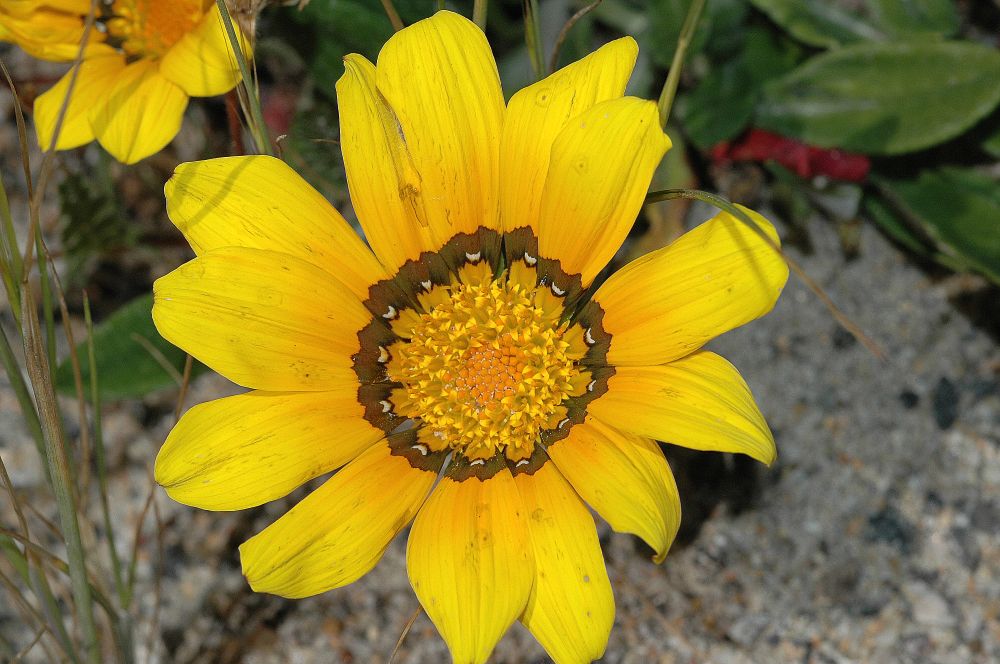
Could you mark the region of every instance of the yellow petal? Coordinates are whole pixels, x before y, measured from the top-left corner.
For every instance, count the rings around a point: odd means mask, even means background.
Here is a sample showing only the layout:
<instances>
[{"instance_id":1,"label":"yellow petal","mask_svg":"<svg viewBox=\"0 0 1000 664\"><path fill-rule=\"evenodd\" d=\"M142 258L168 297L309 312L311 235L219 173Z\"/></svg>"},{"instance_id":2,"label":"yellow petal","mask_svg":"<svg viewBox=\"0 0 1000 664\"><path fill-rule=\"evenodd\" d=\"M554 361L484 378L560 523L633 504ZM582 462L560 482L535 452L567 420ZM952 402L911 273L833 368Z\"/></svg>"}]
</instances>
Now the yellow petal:
<instances>
[{"instance_id":1,"label":"yellow petal","mask_svg":"<svg viewBox=\"0 0 1000 664\"><path fill-rule=\"evenodd\" d=\"M657 107L654 102L625 97L600 103L572 119L557 137L553 145L550 164L542 195L539 218L539 251L542 256L560 260L562 268L569 274L580 273L585 288L617 251L640 211L655 168L670 145L670 141L660 128Z\"/></svg>"},{"instance_id":2,"label":"yellow petal","mask_svg":"<svg viewBox=\"0 0 1000 664\"><path fill-rule=\"evenodd\" d=\"M536 569L535 582L522 621L557 664L590 662L603 656L614 619L614 599L592 516L576 494L552 463L546 463L534 474L519 473L515 478L525 510Z\"/></svg>"},{"instance_id":3,"label":"yellow petal","mask_svg":"<svg viewBox=\"0 0 1000 664\"><path fill-rule=\"evenodd\" d=\"M549 163L553 142L570 119L600 102L622 96L637 57L638 47L630 36L609 43L584 58L521 90L512 96L508 104L500 145L500 213L503 229L509 231L522 226L530 226L537 236L540 201Z\"/></svg>"},{"instance_id":4,"label":"yellow petal","mask_svg":"<svg viewBox=\"0 0 1000 664\"><path fill-rule=\"evenodd\" d=\"M196 28L186 34L171 47L163 57L160 66L161 73L191 96L210 96L219 95L229 91L240 81L241 77L235 54L217 4L213 3ZM233 26L236 31L245 57L249 59L251 52L250 42L240 29L238 22L233 21Z\"/></svg>"},{"instance_id":5,"label":"yellow petal","mask_svg":"<svg viewBox=\"0 0 1000 664\"><path fill-rule=\"evenodd\" d=\"M677 488L672 473L659 447L651 439L621 432L591 417L585 422L574 426L567 437L548 447L548 455L581 497L617 531L635 534L644 540L656 553L654 560L662 563L678 530L681 516L681 507Z\"/></svg>"},{"instance_id":6,"label":"yellow petal","mask_svg":"<svg viewBox=\"0 0 1000 664\"><path fill-rule=\"evenodd\" d=\"M64 62L75 61L80 53L80 45L85 31L83 18L89 12L90 2L82 12L64 8L57 3L15 2L4 0L0 5L0 41L9 41L18 45L33 57L49 61ZM89 34L87 46L84 50L84 58L114 53L111 48L102 43L104 37L98 29L92 29Z\"/></svg>"},{"instance_id":7,"label":"yellow petal","mask_svg":"<svg viewBox=\"0 0 1000 664\"><path fill-rule=\"evenodd\" d=\"M86 59L82 62L73 89L73 93L67 108L56 146L58 150L71 149L91 142L95 137L90 121L90 113L93 107L108 96L125 67L125 59L120 53ZM43 150L49 149L58 118L65 100L73 70L72 68L51 88L36 99L34 105L34 119L39 145Z\"/></svg>"},{"instance_id":8,"label":"yellow petal","mask_svg":"<svg viewBox=\"0 0 1000 664\"><path fill-rule=\"evenodd\" d=\"M376 444L340 471L269 527L240 546L243 573L254 590L294 598L311 596L355 581L374 567L395 535L410 522L433 485L437 473L413 468L404 457L391 454L387 442Z\"/></svg>"},{"instance_id":9,"label":"yellow petal","mask_svg":"<svg viewBox=\"0 0 1000 664\"><path fill-rule=\"evenodd\" d=\"M239 247L213 250L185 264L154 282L153 319L161 335L237 384L257 389L317 391L357 384L350 357L359 350L358 332L371 318L358 299L324 271L291 255Z\"/></svg>"},{"instance_id":10,"label":"yellow petal","mask_svg":"<svg viewBox=\"0 0 1000 664\"><path fill-rule=\"evenodd\" d=\"M485 36L470 20L449 11L440 11L432 17L415 23L391 37L380 52L376 67L377 88L396 117L419 181L415 204L422 207L435 238L441 243L458 232L472 232L480 226L498 228L499 142L504 110L504 102L496 65Z\"/></svg>"},{"instance_id":11,"label":"yellow petal","mask_svg":"<svg viewBox=\"0 0 1000 664\"><path fill-rule=\"evenodd\" d=\"M374 64L357 54L345 57L345 72L336 85L341 129L340 138L351 201L365 234L374 252L390 271L395 272L406 260L418 258L422 251L437 249L438 245L423 213L423 204L419 195L421 183L411 156L400 132L398 121L376 88Z\"/></svg>"},{"instance_id":12,"label":"yellow petal","mask_svg":"<svg viewBox=\"0 0 1000 664\"><path fill-rule=\"evenodd\" d=\"M119 161L129 165L157 152L167 145L178 133L189 98L182 89L160 74L157 61L140 60L126 66L105 100L93 107L90 119L96 138L106 150Z\"/></svg>"},{"instance_id":13,"label":"yellow petal","mask_svg":"<svg viewBox=\"0 0 1000 664\"><path fill-rule=\"evenodd\" d=\"M748 387L735 368L722 357L706 351L697 352L666 365L647 367L619 367L609 381L607 393L588 405L589 412L611 426L631 433L698 450L742 453L769 465L776 455L773 437L755 403Z\"/></svg>"},{"instance_id":14,"label":"yellow petal","mask_svg":"<svg viewBox=\"0 0 1000 664\"><path fill-rule=\"evenodd\" d=\"M249 508L282 497L305 482L345 464L384 436L384 432L375 428L365 420L354 389L337 392L303 392L299 393L253 392L200 404L186 413L172 430L156 458L155 478L174 500L191 506L213 510L233 510Z\"/></svg>"},{"instance_id":15,"label":"yellow petal","mask_svg":"<svg viewBox=\"0 0 1000 664\"><path fill-rule=\"evenodd\" d=\"M639 258L615 273L601 286L594 298L604 309L603 327L612 335L607 361L614 365L650 365L666 363L689 354L714 337L765 314L772 309L787 280L788 269L779 252L753 230L724 211L668 246ZM750 210L743 208L776 245L778 241L777 232L766 219Z\"/></svg>"},{"instance_id":16,"label":"yellow petal","mask_svg":"<svg viewBox=\"0 0 1000 664\"><path fill-rule=\"evenodd\" d=\"M198 254L227 246L240 246L288 253L323 268L345 284L362 300L367 298L369 285L389 276L362 241L334 207L284 162L267 155L223 158L180 164L165 187L168 215Z\"/></svg>"},{"instance_id":17,"label":"yellow petal","mask_svg":"<svg viewBox=\"0 0 1000 664\"><path fill-rule=\"evenodd\" d=\"M510 471L505 468L485 482L474 477L460 482L447 477L442 479L415 520L407 546L407 566L411 584L421 604L446 641L455 664L481 663L486 660L497 642L525 608L534 577L534 565L523 506Z\"/></svg>"}]
</instances>

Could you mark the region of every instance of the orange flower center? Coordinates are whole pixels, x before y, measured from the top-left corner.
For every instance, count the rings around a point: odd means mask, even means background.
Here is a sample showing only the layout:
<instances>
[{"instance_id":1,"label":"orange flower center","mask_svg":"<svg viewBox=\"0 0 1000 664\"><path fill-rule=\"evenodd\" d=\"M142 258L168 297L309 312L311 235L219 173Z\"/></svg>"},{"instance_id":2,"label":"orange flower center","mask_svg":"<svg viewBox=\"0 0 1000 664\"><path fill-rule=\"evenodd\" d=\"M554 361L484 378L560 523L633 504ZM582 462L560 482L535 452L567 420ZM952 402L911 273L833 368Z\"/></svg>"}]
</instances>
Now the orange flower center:
<instances>
[{"instance_id":1,"label":"orange flower center","mask_svg":"<svg viewBox=\"0 0 1000 664\"><path fill-rule=\"evenodd\" d=\"M206 2L202 0L115 0L112 6L113 17L107 22L108 31L111 36L121 40L121 47L128 55L153 58L160 57L185 35L196 27L205 13Z\"/></svg>"},{"instance_id":2,"label":"orange flower center","mask_svg":"<svg viewBox=\"0 0 1000 664\"><path fill-rule=\"evenodd\" d=\"M530 457L544 429L555 429L567 416L566 399L583 394L592 377L578 362L587 351L582 330L561 321L562 305L547 289L536 289L533 269L522 283L504 274L496 281L485 262L464 267L453 284L435 287L420 296L422 313L410 309L393 322L393 330L401 340L389 346L388 378L402 385L390 394L396 414L422 420L419 441L431 451L456 450L469 459L488 459L500 452L514 462Z\"/></svg>"}]
</instances>

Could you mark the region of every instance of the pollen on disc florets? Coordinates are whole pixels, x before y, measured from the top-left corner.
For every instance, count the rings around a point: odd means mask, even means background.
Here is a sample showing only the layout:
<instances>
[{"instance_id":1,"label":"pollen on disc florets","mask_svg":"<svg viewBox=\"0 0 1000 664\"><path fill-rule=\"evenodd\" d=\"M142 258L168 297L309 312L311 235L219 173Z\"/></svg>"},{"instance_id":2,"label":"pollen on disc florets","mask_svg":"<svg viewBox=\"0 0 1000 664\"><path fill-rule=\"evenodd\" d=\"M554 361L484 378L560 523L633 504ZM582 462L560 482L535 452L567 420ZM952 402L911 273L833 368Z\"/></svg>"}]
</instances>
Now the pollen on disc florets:
<instances>
[{"instance_id":1,"label":"pollen on disc florets","mask_svg":"<svg viewBox=\"0 0 1000 664\"><path fill-rule=\"evenodd\" d=\"M559 319L563 309L548 291L509 278L494 279L486 265L467 266L452 285L435 287L420 297L423 314L411 309L393 323L393 330L401 339L390 348L392 358L387 368L390 379L403 385L392 392L391 399L397 414L423 421L418 437L431 451L454 450L471 459L486 459L501 452L513 462L531 456L542 430L554 428L568 415L563 401L584 392L591 376L577 364L587 348Z\"/></svg>"},{"instance_id":2,"label":"pollen on disc florets","mask_svg":"<svg viewBox=\"0 0 1000 664\"><path fill-rule=\"evenodd\" d=\"M115 0L111 9L112 17L107 22L108 33L121 41L121 48L129 55L143 57L160 57L187 33L197 26L203 16L206 4L204 0Z\"/></svg>"}]
</instances>

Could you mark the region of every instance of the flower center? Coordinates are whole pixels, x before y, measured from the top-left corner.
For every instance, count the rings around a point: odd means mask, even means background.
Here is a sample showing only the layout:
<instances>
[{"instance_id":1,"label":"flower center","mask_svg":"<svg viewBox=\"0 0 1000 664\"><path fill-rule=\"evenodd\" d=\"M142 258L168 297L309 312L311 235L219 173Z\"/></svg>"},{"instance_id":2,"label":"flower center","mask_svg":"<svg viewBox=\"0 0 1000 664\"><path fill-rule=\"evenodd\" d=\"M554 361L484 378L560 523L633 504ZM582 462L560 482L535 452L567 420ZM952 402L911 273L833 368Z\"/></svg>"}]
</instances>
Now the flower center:
<instances>
[{"instance_id":1,"label":"flower center","mask_svg":"<svg viewBox=\"0 0 1000 664\"><path fill-rule=\"evenodd\" d=\"M530 457L543 429L555 428L568 415L564 400L582 394L590 380L589 373L576 363L588 351L581 334L568 333L570 326L560 322L561 305L548 290L535 288L533 272L525 284L504 274L495 281L487 263L464 266L453 284L435 287L420 297L423 313L408 310L393 323L393 330L401 339L387 349L392 358L387 367L389 379L402 385L390 394L397 415L423 419L417 439L432 451L455 450L470 459L487 459L502 451L513 462Z\"/></svg>"},{"instance_id":2,"label":"flower center","mask_svg":"<svg viewBox=\"0 0 1000 664\"><path fill-rule=\"evenodd\" d=\"M546 450L586 419L588 405L607 391L608 380L616 370L606 363L611 337L603 328L603 309L587 297L578 276L565 273L557 260L539 256L536 237L526 227L503 234L482 227L474 233L458 233L439 249L405 262L393 277L371 285L365 304L373 318L358 332L359 350L351 357L358 380L357 398L367 421L385 431L394 453L405 457L413 467L436 472L450 454L450 477L488 479L505 468L515 474L536 472L548 459Z\"/></svg>"},{"instance_id":3,"label":"flower center","mask_svg":"<svg viewBox=\"0 0 1000 664\"><path fill-rule=\"evenodd\" d=\"M145 57L160 57L172 46L199 23L203 15L206 4L204 0L115 0L111 11L113 16L107 23L108 31L111 36L121 40L121 47L127 55Z\"/></svg>"}]
</instances>

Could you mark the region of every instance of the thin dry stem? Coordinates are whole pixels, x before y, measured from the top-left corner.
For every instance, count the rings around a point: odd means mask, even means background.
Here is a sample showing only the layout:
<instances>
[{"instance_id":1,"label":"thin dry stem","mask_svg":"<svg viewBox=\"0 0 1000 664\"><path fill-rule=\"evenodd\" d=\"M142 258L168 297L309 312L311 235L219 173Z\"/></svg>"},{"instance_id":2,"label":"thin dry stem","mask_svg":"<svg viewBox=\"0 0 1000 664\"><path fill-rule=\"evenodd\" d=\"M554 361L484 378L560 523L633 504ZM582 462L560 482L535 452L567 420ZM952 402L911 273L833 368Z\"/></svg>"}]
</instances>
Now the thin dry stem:
<instances>
[{"instance_id":1,"label":"thin dry stem","mask_svg":"<svg viewBox=\"0 0 1000 664\"><path fill-rule=\"evenodd\" d=\"M387 664L392 664L395 657L396 656L409 632L420 615L422 611L422 607L418 605L416 609L405 624L397 641L387 660Z\"/></svg>"},{"instance_id":2,"label":"thin dry stem","mask_svg":"<svg viewBox=\"0 0 1000 664\"><path fill-rule=\"evenodd\" d=\"M403 21L395 8L391 0L381 0L381 3L386 14L395 32L397 32L403 29L404 27Z\"/></svg>"},{"instance_id":3,"label":"thin dry stem","mask_svg":"<svg viewBox=\"0 0 1000 664\"><path fill-rule=\"evenodd\" d=\"M708 203L731 214L756 232L758 236L778 253L790 268L817 297L821 301L837 322L866 348L874 356L881 361L886 361L887 357L885 351L833 302L821 286L806 273L804 269L775 242L745 213L730 202L720 196L697 190L672 189L647 193L646 203L682 198L698 200Z\"/></svg>"},{"instance_id":4,"label":"thin dry stem","mask_svg":"<svg viewBox=\"0 0 1000 664\"><path fill-rule=\"evenodd\" d=\"M554 73L557 69L561 50L571 30L576 24L580 20L600 5L604 0L596 0L574 13L566 22L563 26L557 38L551 54L548 69L549 73Z\"/></svg>"}]
</instances>

